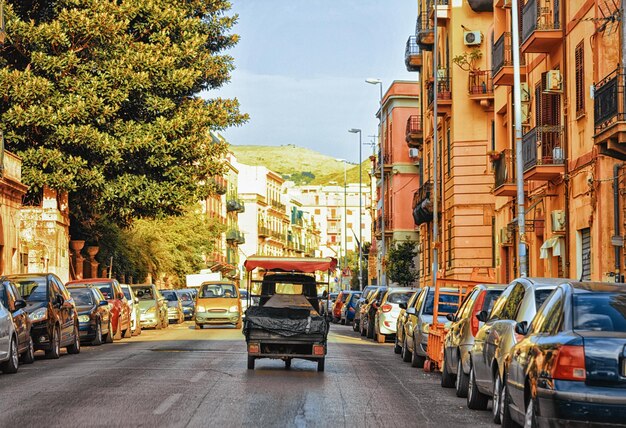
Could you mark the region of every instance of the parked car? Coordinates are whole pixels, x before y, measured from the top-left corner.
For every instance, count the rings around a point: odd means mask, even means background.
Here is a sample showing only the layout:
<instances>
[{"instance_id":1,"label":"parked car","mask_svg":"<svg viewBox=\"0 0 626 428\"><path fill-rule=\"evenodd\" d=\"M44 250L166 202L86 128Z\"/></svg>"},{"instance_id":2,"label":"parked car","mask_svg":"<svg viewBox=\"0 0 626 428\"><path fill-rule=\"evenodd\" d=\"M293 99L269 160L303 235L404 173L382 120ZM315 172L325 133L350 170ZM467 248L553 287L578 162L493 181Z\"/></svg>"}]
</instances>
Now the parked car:
<instances>
[{"instance_id":1,"label":"parked car","mask_svg":"<svg viewBox=\"0 0 626 428\"><path fill-rule=\"evenodd\" d=\"M361 306L371 295L374 292L380 287L377 286L366 286L363 290L360 297L357 301L355 307L355 316L353 320L353 329L355 332L359 331L360 321L360 310Z\"/></svg>"},{"instance_id":2,"label":"parked car","mask_svg":"<svg viewBox=\"0 0 626 428\"><path fill-rule=\"evenodd\" d=\"M17 373L19 366L18 341L11 313L0 300L0 370L4 373Z\"/></svg>"},{"instance_id":3,"label":"parked car","mask_svg":"<svg viewBox=\"0 0 626 428\"><path fill-rule=\"evenodd\" d=\"M501 284L480 284L475 286L465 299L455 314L445 316L451 323L444 341L444 356L442 366L441 386L446 387L457 387L457 395L464 398L467 393L466 384L456 383L458 373L465 367L469 367L469 352L473 345L475 337L483 323L475 316L482 311L489 313L495 302L507 285ZM459 382L464 378L458 377Z\"/></svg>"},{"instance_id":4,"label":"parked car","mask_svg":"<svg viewBox=\"0 0 626 428\"><path fill-rule=\"evenodd\" d=\"M222 282L207 282L202 284L197 298L195 320L196 328L201 328L205 325L210 324L234 324L238 329L242 329L242 316L241 301L238 289L233 283L221 281Z\"/></svg>"},{"instance_id":5,"label":"parked car","mask_svg":"<svg viewBox=\"0 0 626 428\"><path fill-rule=\"evenodd\" d=\"M28 314L24 309L27 304L22 298L16 285L4 278L0 278L0 300L4 306L11 314L14 324L15 330L17 337L17 351L22 363L30 364L34 362L34 344L31 335L31 322Z\"/></svg>"},{"instance_id":6,"label":"parked car","mask_svg":"<svg viewBox=\"0 0 626 428\"><path fill-rule=\"evenodd\" d=\"M119 284L126 298L130 313L131 330L132 336L141 335L141 330L139 300L135 295L133 290L131 286L127 284Z\"/></svg>"},{"instance_id":7,"label":"parked car","mask_svg":"<svg viewBox=\"0 0 626 428\"><path fill-rule=\"evenodd\" d=\"M388 289L387 287L379 287L361 307L360 318L360 332L361 336L365 336L370 339L374 339L374 321L376 312L381 303L384 296Z\"/></svg>"},{"instance_id":8,"label":"parked car","mask_svg":"<svg viewBox=\"0 0 626 428\"><path fill-rule=\"evenodd\" d=\"M185 321L186 320L192 320L195 312L195 299L192 292L188 290L182 290L176 290L177 295L178 295L181 302Z\"/></svg>"},{"instance_id":9,"label":"parked car","mask_svg":"<svg viewBox=\"0 0 626 428\"><path fill-rule=\"evenodd\" d=\"M27 304L25 309L31 321L31 335L36 350L44 350L47 357L55 359L60 357L60 349L65 346L68 354L78 354L80 350L80 340L78 314L73 299L60 279L52 273L42 273L40 274L23 274L9 275L5 278L16 285L20 294Z\"/></svg>"},{"instance_id":10,"label":"parked car","mask_svg":"<svg viewBox=\"0 0 626 428\"><path fill-rule=\"evenodd\" d=\"M114 279L106 278L89 278L91 279L76 280L68 282L66 286L87 285L91 285L99 289L110 305L110 312L112 321L112 325L114 333L114 339L118 340L123 337L128 338L132 336L131 323L131 314L127 300L118 281Z\"/></svg>"},{"instance_id":11,"label":"parked car","mask_svg":"<svg viewBox=\"0 0 626 428\"><path fill-rule=\"evenodd\" d=\"M523 339L514 346L506 358L499 408L503 426L512 426L513 421L528 426L578 425L591 426L625 426L626 417L626 284L566 282L558 286L543 304L530 324L525 321L517 322L515 329L517 334L524 335Z\"/></svg>"},{"instance_id":12,"label":"parked car","mask_svg":"<svg viewBox=\"0 0 626 428\"><path fill-rule=\"evenodd\" d=\"M67 287L70 294L74 300L78 312L79 328L81 342L86 343L87 342L97 346L105 342L109 343L113 342L113 332L110 313L109 304L103 294L95 287L87 285L76 285Z\"/></svg>"},{"instance_id":13,"label":"parked car","mask_svg":"<svg viewBox=\"0 0 626 428\"><path fill-rule=\"evenodd\" d=\"M172 321L177 324L180 324L184 322L184 314L183 309L182 302L177 293L173 290L163 290L161 293L167 302L168 308L168 321Z\"/></svg>"},{"instance_id":14,"label":"parked car","mask_svg":"<svg viewBox=\"0 0 626 428\"><path fill-rule=\"evenodd\" d=\"M332 307L331 316L332 314L332 321L336 323L340 322L341 316L341 309L343 306L350 293L350 290L343 290L339 292L339 293Z\"/></svg>"},{"instance_id":15,"label":"parked car","mask_svg":"<svg viewBox=\"0 0 626 428\"><path fill-rule=\"evenodd\" d=\"M349 325L353 320L355 315L355 311L356 303L361 296L361 291L351 291L344 304L341 310L340 323Z\"/></svg>"},{"instance_id":16,"label":"parked car","mask_svg":"<svg viewBox=\"0 0 626 428\"><path fill-rule=\"evenodd\" d=\"M416 291L416 288L404 287L391 287L387 291L375 313L374 322L374 336L378 343L385 343L387 336L395 335L396 331L396 322L401 309L399 303L407 303Z\"/></svg>"},{"instance_id":17,"label":"parked car","mask_svg":"<svg viewBox=\"0 0 626 428\"><path fill-rule=\"evenodd\" d=\"M396 332L394 340L394 353L401 354L402 350L402 345L404 342L404 338L405 324L408 318L408 315L405 310L409 307L414 307L416 301L420 294L421 290L422 289L418 289L411 297L406 303L399 303L400 311L396 323Z\"/></svg>"},{"instance_id":18,"label":"parked car","mask_svg":"<svg viewBox=\"0 0 626 428\"><path fill-rule=\"evenodd\" d=\"M151 328L160 329L168 327L167 307L165 301L165 300L154 284L144 284L142 285L130 285L139 301L140 315L140 323L143 328Z\"/></svg>"},{"instance_id":19,"label":"parked car","mask_svg":"<svg viewBox=\"0 0 626 428\"><path fill-rule=\"evenodd\" d=\"M427 348L430 326L433 322L435 289L432 285L423 288L413 307L407 308L408 319L405 323L404 339L402 353L404 361L410 361L413 367L423 367L427 356ZM442 287L439 294L438 311L444 314L438 315L438 322L444 324L446 323L445 313L452 313L457 311L459 297L456 288Z\"/></svg>"},{"instance_id":20,"label":"parked car","mask_svg":"<svg viewBox=\"0 0 626 428\"><path fill-rule=\"evenodd\" d=\"M521 322L530 323L539 308L554 289L565 280L556 278L518 278L508 285L494 304L490 313L483 311L477 315L479 320L485 322L476 335L475 340L470 352L468 372L464 369L456 376L461 376L459 383L462 389L467 383L467 404L470 409L483 410L487 408L488 400L494 397L499 397L502 381L504 361L511 348L519 341L514 330L516 323ZM499 398L496 398L493 414L495 422L500 420Z\"/></svg>"},{"instance_id":21,"label":"parked car","mask_svg":"<svg viewBox=\"0 0 626 428\"><path fill-rule=\"evenodd\" d=\"M339 293L337 292L330 292L324 298L324 294L319 302L321 302L320 315L324 316L328 316L332 313L332 309L336 299Z\"/></svg>"}]
</instances>

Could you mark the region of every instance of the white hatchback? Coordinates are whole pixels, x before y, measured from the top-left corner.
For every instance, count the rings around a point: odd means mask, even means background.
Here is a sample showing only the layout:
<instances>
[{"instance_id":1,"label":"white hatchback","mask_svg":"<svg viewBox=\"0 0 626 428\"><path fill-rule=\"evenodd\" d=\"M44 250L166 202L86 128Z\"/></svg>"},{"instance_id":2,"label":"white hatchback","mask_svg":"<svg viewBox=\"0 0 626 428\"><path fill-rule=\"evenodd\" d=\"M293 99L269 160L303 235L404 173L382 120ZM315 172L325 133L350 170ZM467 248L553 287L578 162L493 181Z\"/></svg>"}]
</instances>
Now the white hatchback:
<instances>
[{"instance_id":1,"label":"white hatchback","mask_svg":"<svg viewBox=\"0 0 626 428\"><path fill-rule=\"evenodd\" d=\"M13 320L11 313L0 301L0 370L5 373L13 373L17 372L19 364L18 347L17 337Z\"/></svg>"},{"instance_id":2,"label":"white hatchback","mask_svg":"<svg viewBox=\"0 0 626 428\"><path fill-rule=\"evenodd\" d=\"M374 324L374 331L376 340L380 343L384 343L387 335L394 335L396 332L396 327L397 319L401 311L399 304L407 302L418 289L407 287L393 287L388 290L376 312Z\"/></svg>"}]
</instances>

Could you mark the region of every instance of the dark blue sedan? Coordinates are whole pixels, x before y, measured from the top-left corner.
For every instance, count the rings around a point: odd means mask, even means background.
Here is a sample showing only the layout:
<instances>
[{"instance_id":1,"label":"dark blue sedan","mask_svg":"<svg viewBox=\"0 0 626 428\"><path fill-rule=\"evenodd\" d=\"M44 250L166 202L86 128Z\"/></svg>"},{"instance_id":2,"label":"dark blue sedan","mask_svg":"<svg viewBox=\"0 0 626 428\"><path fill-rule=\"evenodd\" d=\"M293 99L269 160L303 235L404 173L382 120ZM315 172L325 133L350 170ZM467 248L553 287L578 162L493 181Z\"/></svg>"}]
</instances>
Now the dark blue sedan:
<instances>
[{"instance_id":1,"label":"dark blue sedan","mask_svg":"<svg viewBox=\"0 0 626 428\"><path fill-rule=\"evenodd\" d=\"M505 366L505 380L500 397L502 401L501 414L503 426L511 426L514 421L528 427L561 425L566 424L591 426L626 426L626 284L568 282L558 286L541 307L529 326L519 323L516 327L516 333L526 336L512 348Z\"/></svg>"}]
</instances>

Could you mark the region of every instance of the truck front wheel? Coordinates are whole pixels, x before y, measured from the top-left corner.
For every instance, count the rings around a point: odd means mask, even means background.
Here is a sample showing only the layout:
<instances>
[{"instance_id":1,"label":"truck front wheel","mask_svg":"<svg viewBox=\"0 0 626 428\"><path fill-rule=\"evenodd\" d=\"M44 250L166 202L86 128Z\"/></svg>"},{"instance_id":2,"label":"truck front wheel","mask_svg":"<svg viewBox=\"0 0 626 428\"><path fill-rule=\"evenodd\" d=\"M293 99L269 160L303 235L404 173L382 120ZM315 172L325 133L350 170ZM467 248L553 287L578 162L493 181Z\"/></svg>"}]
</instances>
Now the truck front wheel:
<instances>
[{"instance_id":1,"label":"truck front wheel","mask_svg":"<svg viewBox=\"0 0 626 428\"><path fill-rule=\"evenodd\" d=\"M319 359L317 365L318 363L317 371L320 372L324 372L325 366L325 358L321 358L323 359Z\"/></svg>"},{"instance_id":2,"label":"truck front wheel","mask_svg":"<svg viewBox=\"0 0 626 428\"><path fill-rule=\"evenodd\" d=\"M247 365L248 370L254 370L255 366L255 357L249 356L248 356L248 360Z\"/></svg>"}]
</instances>

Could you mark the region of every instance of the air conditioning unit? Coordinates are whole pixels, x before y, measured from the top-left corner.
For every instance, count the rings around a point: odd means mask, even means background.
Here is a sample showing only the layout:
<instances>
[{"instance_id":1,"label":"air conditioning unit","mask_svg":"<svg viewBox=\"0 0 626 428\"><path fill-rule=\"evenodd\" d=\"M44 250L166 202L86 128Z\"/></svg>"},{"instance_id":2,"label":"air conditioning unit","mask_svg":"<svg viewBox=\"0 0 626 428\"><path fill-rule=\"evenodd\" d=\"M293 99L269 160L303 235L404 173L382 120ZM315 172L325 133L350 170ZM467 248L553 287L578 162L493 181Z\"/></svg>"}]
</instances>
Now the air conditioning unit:
<instances>
[{"instance_id":1,"label":"air conditioning unit","mask_svg":"<svg viewBox=\"0 0 626 428\"><path fill-rule=\"evenodd\" d=\"M409 148L409 157L412 158L419 158L419 150L416 148Z\"/></svg>"},{"instance_id":2,"label":"air conditioning unit","mask_svg":"<svg viewBox=\"0 0 626 428\"><path fill-rule=\"evenodd\" d=\"M561 74L559 70L551 70L547 72L546 79L546 88L545 92L555 92L559 93L562 92L562 78Z\"/></svg>"},{"instance_id":3,"label":"air conditioning unit","mask_svg":"<svg viewBox=\"0 0 626 428\"><path fill-rule=\"evenodd\" d=\"M551 212L552 226L552 233L560 232L564 232L565 230L566 218L564 210L555 210Z\"/></svg>"},{"instance_id":4,"label":"air conditioning unit","mask_svg":"<svg viewBox=\"0 0 626 428\"><path fill-rule=\"evenodd\" d=\"M521 105L521 109L522 123L527 125L530 121L530 103L522 103Z\"/></svg>"},{"instance_id":5,"label":"air conditioning unit","mask_svg":"<svg viewBox=\"0 0 626 428\"><path fill-rule=\"evenodd\" d=\"M530 102L530 93L529 86L527 82L522 82L520 87L521 89L521 102Z\"/></svg>"},{"instance_id":6,"label":"air conditioning unit","mask_svg":"<svg viewBox=\"0 0 626 428\"><path fill-rule=\"evenodd\" d=\"M513 245L513 231L507 227L502 227L500 230L500 244L503 246L509 246Z\"/></svg>"},{"instance_id":7,"label":"air conditioning unit","mask_svg":"<svg viewBox=\"0 0 626 428\"><path fill-rule=\"evenodd\" d=\"M482 33L479 31L464 31L464 44L467 46L477 46L481 45L482 41Z\"/></svg>"}]
</instances>

